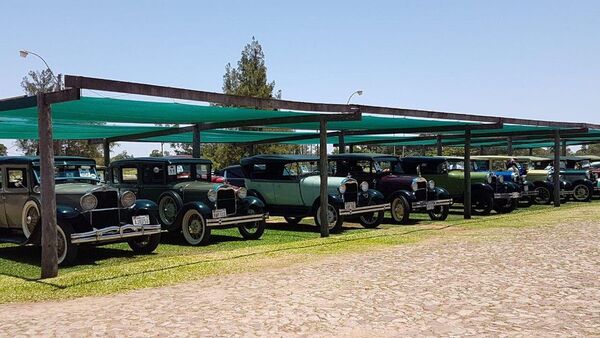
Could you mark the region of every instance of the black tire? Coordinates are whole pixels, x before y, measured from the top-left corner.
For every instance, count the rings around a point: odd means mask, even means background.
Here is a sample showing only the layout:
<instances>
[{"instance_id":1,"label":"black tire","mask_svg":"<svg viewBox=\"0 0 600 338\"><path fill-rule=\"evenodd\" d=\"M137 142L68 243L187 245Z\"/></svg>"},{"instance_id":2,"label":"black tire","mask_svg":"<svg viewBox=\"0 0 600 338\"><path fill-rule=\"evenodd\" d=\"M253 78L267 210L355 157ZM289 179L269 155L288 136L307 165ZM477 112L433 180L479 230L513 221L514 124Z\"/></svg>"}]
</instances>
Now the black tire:
<instances>
[{"instance_id":1,"label":"black tire","mask_svg":"<svg viewBox=\"0 0 600 338\"><path fill-rule=\"evenodd\" d=\"M136 237L128 240L128 244L134 253L139 254L149 254L153 252L158 246L160 242L161 234L152 234L154 235L142 236Z\"/></svg>"},{"instance_id":2,"label":"black tire","mask_svg":"<svg viewBox=\"0 0 600 338\"><path fill-rule=\"evenodd\" d=\"M586 185L582 183L578 183L573 189L573 193L572 197L574 201L581 202L586 202L590 201L593 195L593 190L591 189Z\"/></svg>"},{"instance_id":3,"label":"black tire","mask_svg":"<svg viewBox=\"0 0 600 338\"><path fill-rule=\"evenodd\" d=\"M499 200L494 202L494 210L498 213L504 213L502 214L510 213L516 209L518 204L518 200L516 199L509 199L505 200Z\"/></svg>"},{"instance_id":4,"label":"black tire","mask_svg":"<svg viewBox=\"0 0 600 338\"><path fill-rule=\"evenodd\" d=\"M243 238L247 240L257 240L261 238L265 230L266 222L263 220L252 223L247 223L238 225L238 229ZM252 207L248 210L248 214L260 214L264 212Z\"/></svg>"},{"instance_id":5,"label":"black tire","mask_svg":"<svg viewBox=\"0 0 600 338\"><path fill-rule=\"evenodd\" d=\"M472 213L475 215L489 215L493 209L494 205L494 199L492 194L480 194L473 196L472 204Z\"/></svg>"},{"instance_id":6,"label":"black tire","mask_svg":"<svg viewBox=\"0 0 600 338\"><path fill-rule=\"evenodd\" d=\"M334 206L328 203L328 215L330 219L329 230L330 233L337 233L341 232L342 228L343 221L343 217L339 215L339 210ZM321 208L319 205L315 212L314 219L316 225L320 228L321 225L319 216Z\"/></svg>"},{"instance_id":7,"label":"black tire","mask_svg":"<svg viewBox=\"0 0 600 338\"><path fill-rule=\"evenodd\" d=\"M158 218L163 228L171 229L175 227L175 224L177 220L179 211L183 207L179 196L170 192L168 192L161 195L158 201Z\"/></svg>"},{"instance_id":8,"label":"black tire","mask_svg":"<svg viewBox=\"0 0 600 338\"><path fill-rule=\"evenodd\" d=\"M284 216L285 221L289 224L292 225L296 225L304 218L300 217L292 217Z\"/></svg>"},{"instance_id":9,"label":"black tire","mask_svg":"<svg viewBox=\"0 0 600 338\"><path fill-rule=\"evenodd\" d=\"M539 193L534 198L535 203L541 205L546 205L550 204L553 200L552 195L547 187L539 186L534 189Z\"/></svg>"},{"instance_id":10,"label":"black tire","mask_svg":"<svg viewBox=\"0 0 600 338\"><path fill-rule=\"evenodd\" d=\"M79 248L77 244L71 244L71 236L74 232L72 226L67 223L63 223L58 225L57 238L57 244L58 264L61 266L69 266L74 264L76 260Z\"/></svg>"},{"instance_id":11,"label":"black tire","mask_svg":"<svg viewBox=\"0 0 600 338\"><path fill-rule=\"evenodd\" d=\"M428 214L431 220L436 221L442 221L446 220L449 214L450 209L450 205L445 205L441 206L437 206L432 210L428 211Z\"/></svg>"},{"instance_id":12,"label":"black tire","mask_svg":"<svg viewBox=\"0 0 600 338\"><path fill-rule=\"evenodd\" d=\"M519 200L518 205L519 208L527 208L531 207L534 203L534 197L532 196L528 196L530 197L523 197L523 198Z\"/></svg>"},{"instance_id":13,"label":"black tire","mask_svg":"<svg viewBox=\"0 0 600 338\"><path fill-rule=\"evenodd\" d=\"M195 209L188 209L185 213L182 219L181 226L182 232L185 239L189 244L194 245L206 245L209 243L211 230L207 225L205 220L203 216L200 212Z\"/></svg>"},{"instance_id":14,"label":"black tire","mask_svg":"<svg viewBox=\"0 0 600 338\"><path fill-rule=\"evenodd\" d=\"M359 218L359 223L365 228L377 228L381 223L385 215L385 211L379 211L377 212L376 212L360 214L358 218ZM372 201L368 204L370 205L375 205L376 203Z\"/></svg>"},{"instance_id":15,"label":"black tire","mask_svg":"<svg viewBox=\"0 0 600 338\"><path fill-rule=\"evenodd\" d=\"M403 224L407 224L410 219L410 207L408 202L405 197L401 195L397 195L392 199L390 204L392 209L390 210L392 218L396 223Z\"/></svg>"}]
</instances>

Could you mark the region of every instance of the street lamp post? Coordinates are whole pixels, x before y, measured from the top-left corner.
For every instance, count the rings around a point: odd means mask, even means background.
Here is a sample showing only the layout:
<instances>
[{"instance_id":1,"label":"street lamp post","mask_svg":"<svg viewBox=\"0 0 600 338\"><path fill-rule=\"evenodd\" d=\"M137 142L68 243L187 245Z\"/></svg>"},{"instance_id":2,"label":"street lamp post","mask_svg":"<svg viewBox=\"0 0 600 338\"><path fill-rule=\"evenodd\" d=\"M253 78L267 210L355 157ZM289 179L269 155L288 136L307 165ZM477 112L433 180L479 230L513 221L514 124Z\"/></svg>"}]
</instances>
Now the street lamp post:
<instances>
[{"instance_id":1,"label":"street lamp post","mask_svg":"<svg viewBox=\"0 0 600 338\"><path fill-rule=\"evenodd\" d=\"M60 90L62 86L61 83L60 78L59 76L55 76L54 73L47 63L43 57L36 53L29 51L25 50L21 50L20 49L19 54L22 58L26 58L30 54L35 56L41 60L45 65L47 69L55 80L56 82L56 86L57 86L56 90Z\"/></svg>"},{"instance_id":2,"label":"street lamp post","mask_svg":"<svg viewBox=\"0 0 600 338\"><path fill-rule=\"evenodd\" d=\"M351 98L355 95L359 95L360 97L363 93L363 91L362 90L358 90L354 92L349 96L349 97L347 101L347 105L349 105Z\"/></svg>"}]
</instances>

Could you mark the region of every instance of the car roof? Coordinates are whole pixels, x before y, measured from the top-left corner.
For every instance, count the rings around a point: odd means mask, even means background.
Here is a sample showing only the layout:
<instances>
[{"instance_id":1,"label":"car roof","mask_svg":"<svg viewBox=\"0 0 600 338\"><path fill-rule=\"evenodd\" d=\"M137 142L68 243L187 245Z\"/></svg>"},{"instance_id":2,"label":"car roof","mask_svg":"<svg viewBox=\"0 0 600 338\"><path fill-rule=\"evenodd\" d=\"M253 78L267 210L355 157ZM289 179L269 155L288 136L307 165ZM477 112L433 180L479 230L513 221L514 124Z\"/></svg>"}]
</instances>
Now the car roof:
<instances>
[{"instance_id":1,"label":"car roof","mask_svg":"<svg viewBox=\"0 0 600 338\"><path fill-rule=\"evenodd\" d=\"M516 156L515 159L519 161L519 160L532 161L545 161L549 160L548 158L537 156Z\"/></svg>"},{"instance_id":2,"label":"car roof","mask_svg":"<svg viewBox=\"0 0 600 338\"><path fill-rule=\"evenodd\" d=\"M329 159L338 160L389 160L393 161L398 159L398 157L393 155L386 154L372 153L346 153L342 154L333 154L328 156Z\"/></svg>"},{"instance_id":3,"label":"car roof","mask_svg":"<svg viewBox=\"0 0 600 338\"><path fill-rule=\"evenodd\" d=\"M40 156L0 156L0 164L33 164L38 165L40 160ZM93 162L95 165L95 160L90 158L75 156L55 156L54 159L55 163L62 162L87 162L85 163Z\"/></svg>"},{"instance_id":4,"label":"car roof","mask_svg":"<svg viewBox=\"0 0 600 338\"><path fill-rule=\"evenodd\" d=\"M274 154L264 154L258 155L241 159L240 164L243 166L254 164L281 163L284 163L306 161L318 161L319 157L311 155L296 155Z\"/></svg>"},{"instance_id":5,"label":"car roof","mask_svg":"<svg viewBox=\"0 0 600 338\"><path fill-rule=\"evenodd\" d=\"M471 159L480 160L494 159L499 160L505 160L516 159L516 157L515 156L501 155L478 155L476 156L471 156Z\"/></svg>"},{"instance_id":6,"label":"car roof","mask_svg":"<svg viewBox=\"0 0 600 338\"><path fill-rule=\"evenodd\" d=\"M170 156L166 157L143 157L129 158L115 161L111 163L111 165L115 164L134 163L154 163L177 164L190 164L194 163L209 164L213 164L210 160L203 158L184 157L174 156Z\"/></svg>"},{"instance_id":7,"label":"car roof","mask_svg":"<svg viewBox=\"0 0 600 338\"><path fill-rule=\"evenodd\" d=\"M449 159L460 159L460 157L444 156L410 156L402 158L401 157L401 161L410 162L441 162L445 161Z\"/></svg>"}]
</instances>

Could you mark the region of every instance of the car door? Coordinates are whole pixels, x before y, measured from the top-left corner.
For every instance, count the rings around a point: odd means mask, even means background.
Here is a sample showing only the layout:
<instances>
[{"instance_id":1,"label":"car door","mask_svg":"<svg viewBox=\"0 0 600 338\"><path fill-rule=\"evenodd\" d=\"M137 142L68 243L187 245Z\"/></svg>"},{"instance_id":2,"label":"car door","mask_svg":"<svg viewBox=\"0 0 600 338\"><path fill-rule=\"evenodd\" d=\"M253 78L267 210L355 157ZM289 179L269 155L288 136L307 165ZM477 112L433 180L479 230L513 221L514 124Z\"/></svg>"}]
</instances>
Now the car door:
<instances>
[{"instance_id":1,"label":"car door","mask_svg":"<svg viewBox=\"0 0 600 338\"><path fill-rule=\"evenodd\" d=\"M295 163L288 163L284 165L282 172L278 178L273 181L274 203L272 204L280 205L299 206L303 205L303 203L300 188L299 177L301 170L298 163L294 162Z\"/></svg>"},{"instance_id":2,"label":"car door","mask_svg":"<svg viewBox=\"0 0 600 338\"><path fill-rule=\"evenodd\" d=\"M7 225L12 228L22 228L22 214L23 208L29 196L29 190L32 183L28 174L27 166L13 166L9 165L5 167L4 174L5 189L3 196L4 207Z\"/></svg>"},{"instance_id":3,"label":"car door","mask_svg":"<svg viewBox=\"0 0 600 338\"><path fill-rule=\"evenodd\" d=\"M253 164L251 169L249 173L250 177L245 178L245 185L248 190L252 190L257 192L260 196L263 201L268 205L276 204L276 199L274 195L273 186L274 182L267 170L267 164Z\"/></svg>"},{"instance_id":4,"label":"car door","mask_svg":"<svg viewBox=\"0 0 600 338\"><path fill-rule=\"evenodd\" d=\"M138 185L138 191L136 195L139 198L149 199L156 202L162 193L167 190L166 183L166 166L162 163L145 163L139 165L139 179L142 183Z\"/></svg>"}]
</instances>

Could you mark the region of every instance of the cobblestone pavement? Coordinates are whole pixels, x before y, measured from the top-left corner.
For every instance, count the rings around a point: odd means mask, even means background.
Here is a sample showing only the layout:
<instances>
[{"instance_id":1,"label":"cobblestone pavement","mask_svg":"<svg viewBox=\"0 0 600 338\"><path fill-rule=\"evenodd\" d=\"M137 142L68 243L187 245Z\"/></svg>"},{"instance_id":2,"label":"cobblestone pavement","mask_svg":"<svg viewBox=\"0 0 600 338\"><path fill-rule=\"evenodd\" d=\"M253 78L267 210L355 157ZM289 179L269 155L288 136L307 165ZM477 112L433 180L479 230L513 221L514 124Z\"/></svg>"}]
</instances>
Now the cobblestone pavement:
<instances>
[{"instance_id":1,"label":"cobblestone pavement","mask_svg":"<svg viewBox=\"0 0 600 338\"><path fill-rule=\"evenodd\" d=\"M442 237L413 245L405 245L369 253L330 258L288 268L211 278L175 286L134 291L126 294L33 304L8 304L0 307L0 335L54 335L166 336L453 336L479 335L498 336L600 336L600 223L590 223L518 229L488 229L471 236Z\"/></svg>"}]
</instances>

